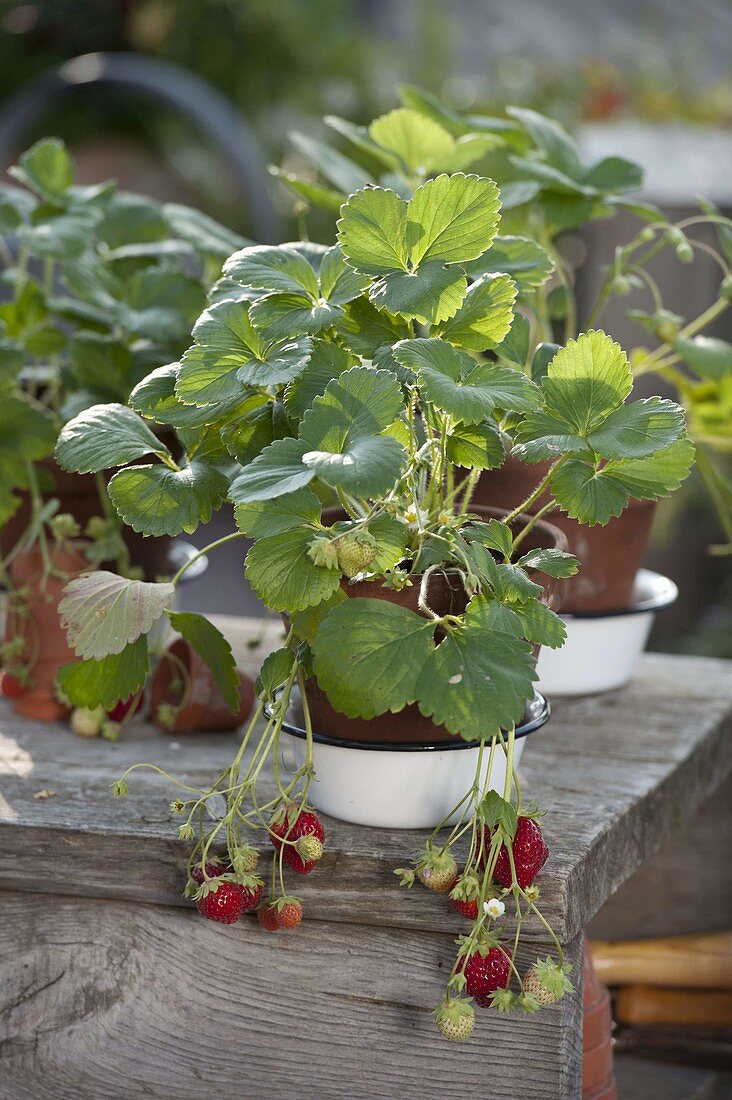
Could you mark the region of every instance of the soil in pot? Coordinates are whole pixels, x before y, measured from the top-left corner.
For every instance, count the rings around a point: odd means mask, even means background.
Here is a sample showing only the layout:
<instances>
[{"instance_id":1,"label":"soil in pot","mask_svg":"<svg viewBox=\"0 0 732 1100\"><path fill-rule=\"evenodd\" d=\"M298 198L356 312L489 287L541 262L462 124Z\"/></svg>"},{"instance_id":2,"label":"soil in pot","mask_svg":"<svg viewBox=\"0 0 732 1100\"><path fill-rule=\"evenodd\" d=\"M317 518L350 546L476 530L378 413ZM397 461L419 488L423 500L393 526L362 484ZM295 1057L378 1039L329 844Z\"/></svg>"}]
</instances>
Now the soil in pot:
<instances>
[{"instance_id":1,"label":"soil in pot","mask_svg":"<svg viewBox=\"0 0 732 1100\"><path fill-rule=\"evenodd\" d=\"M319 733L352 741L395 742L406 744L455 741L455 737L445 727L437 725L422 714L416 704L410 704L397 714L387 713L371 719L350 718L335 710L325 693L314 678L307 682L307 697L314 729ZM430 576L428 598L430 606L439 614L459 614L466 609L467 598L457 574L436 572ZM342 582L343 591L350 597L385 599L422 615L418 606L419 590L418 577L414 584L397 592L376 581ZM537 548L567 549L567 540L562 531L542 519L524 539L521 549L522 554ZM529 571L529 575L544 587L542 600L556 611L561 605L565 582ZM473 511L486 518L504 518L508 512L499 508L473 507ZM333 523L346 517L339 508L323 510L323 523ZM515 522L516 530L520 531L528 520L528 516L519 516Z\"/></svg>"},{"instance_id":2,"label":"soil in pot","mask_svg":"<svg viewBox=\"0 0 732 1100\"><path fill-rule=\"evenodd\" d=\"M102 510L95 475L70 473L61 469L52 457L39 462L42 478L41 495L44 502L54 498L59 499L59 512L71 514L83 529L90 518L102 515ZM142 568L147 580L152 581L168 572L169 566L168 558L171 539L167 536L153 538L142 535L123 525L122 533L132 564ZM0 552L8 552L18 541L28 527L31 517L30 499L28 493L21 493L22 503L14 515L9 519L0 532Z\"/></svg>"},{"instance_id":3,"label":"soil in pot","mask_svg":"<svg viewBox=\"0 0 732 1100\"><path fill-rule=\"evenodd\" d=\"M636 575L642 564L650 535L656 507L656 502L632 500L626 510L603 526L586 527L558 512L551 513L551 524L561 529L567 537L569 550L581 561L581 570L568 581L562 609L568 613L612 611L622 609L629 604ZM481 476L473 499L476 504L503 508L527 498L550 468L548 463L527 464L509 456L499 469L484 472ZM537 511L548 502L548 495L544 495L532 505L532 510Z\"/></svg>"},{"instance_id":4,"label":"soil in pot","mask_svg":"<svg viewBox=\"0 0 732 1100\"><path fill-rule=\"evenodd\" d=\"M38 545L17 555L9 569L15 590L27 590L21 603L28 615L18 615L18 603L13 599L9 600L5 634L7 642L19 636L26 639L24 659L31 665L27 691L12 702L17 714L44 721L63 720L69 709L59 701L56 694L56 674L61 666L77 659L66 640L66 633L59 621L58 606L66 585L70 580L89 569L89 564L83 553L83 542L71 544L49 544L49 552L53 569L61 574L44 577L43 559Z\"/></svg>"},{"instance_id":5,"label":"soil in pot","mask_svg":"<svg viewBox=\"0 0 732 1100\"><path fill-rule=\"evenodd\" d=\"M239 710L235 713L231 711L220 692L207 665L185 639L179 637L166 650L156 668L151 685L150 704L150 716L156 726L165 732L218 731L238 729L245 721L252 709L255 697L254 685L250 678L239 672ZM168 723L158 719L158 709L162 706L168 707L174 721Z\"/></svg>"}]
</instances>

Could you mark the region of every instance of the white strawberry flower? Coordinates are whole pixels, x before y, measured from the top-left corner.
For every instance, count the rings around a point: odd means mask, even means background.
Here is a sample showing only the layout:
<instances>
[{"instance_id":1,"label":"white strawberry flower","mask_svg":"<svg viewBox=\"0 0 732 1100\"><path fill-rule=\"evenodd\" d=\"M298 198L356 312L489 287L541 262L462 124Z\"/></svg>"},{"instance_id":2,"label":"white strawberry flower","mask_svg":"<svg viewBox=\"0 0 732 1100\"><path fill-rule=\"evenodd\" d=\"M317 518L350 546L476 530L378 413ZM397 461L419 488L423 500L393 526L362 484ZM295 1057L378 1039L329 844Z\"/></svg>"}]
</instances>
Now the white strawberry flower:
<instances>
[{"instance_id":1,"label":"white strawberry flower","mask_svg":"<svg viewBox=\"0 0 732 1100\"><path fill-rule=\"evenodd\" d=\"M501 901L497 899L491 899L483 904L484 911L488 916L494 919L500 918L505 913L505 904Z\"/></svg>"},{"instance_id":2,"label":"white strawberry flower","mask_svg":"<svg viewBox=\"0 0 732 1100\"><path fill-rule=\"evenodd\" d=\"M426 524L429 518L429 510L419 508L416 506L409 506L397 517L401 522L405 523L410 530L418 530L423 528Z\"/></svg>"}]
</instances>

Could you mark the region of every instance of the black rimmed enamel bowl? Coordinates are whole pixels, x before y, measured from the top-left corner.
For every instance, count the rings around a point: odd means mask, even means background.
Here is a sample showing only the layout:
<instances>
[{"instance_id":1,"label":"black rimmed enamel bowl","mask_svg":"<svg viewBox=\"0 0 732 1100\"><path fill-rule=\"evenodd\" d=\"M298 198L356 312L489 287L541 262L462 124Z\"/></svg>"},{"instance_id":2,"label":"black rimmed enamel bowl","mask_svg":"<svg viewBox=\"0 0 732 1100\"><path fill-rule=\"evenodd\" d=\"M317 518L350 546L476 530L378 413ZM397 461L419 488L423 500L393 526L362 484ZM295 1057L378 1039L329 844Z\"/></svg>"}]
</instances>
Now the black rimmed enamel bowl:
<instances>
[{"instance_id":1,"label":"black rimmed enamel bowl","mask_svg":"<svg viewBox=\"0 0 732 1100\"><path fill-rule=\"evenodd\" d=\"M451 742L403 744L347 740L314 732L314 765L316 777L311 786L310 799L316 808L335 818L366 826L405 829L433 828L446 819L451 823L460 815L449 816L474 782L481 747L478 742L466 742L458 738ZM281 746L294 769L299 768L305 761L306 737L299 700L294 699L283 724ZM527 736L543 727L549 719L550 707L538 691L527 705L522 723L516 729L514 761L517 766L523 752ZM506 770L505 755L499 743L496 747L488 776L490 744L485 744L481 763L481 788L503 792Z\"/></svg>"},{"instance_id":2,"label":"black rimmed enamel bowl","mask_svg":"<svg viewBox=\"0 0 732 1100\"><path fill-rule=\"evenodd\" d=\"M637 574L630 605L615 611L562 614L567 630L566 642L561 649L554 650L542 647L537 664L538 688L551 696L575 696L599 693L618 689L631 679L638 660L645 647L656 613L674 602L679 591L671 579L642 568Z\"/></svg>"}]
</instances>

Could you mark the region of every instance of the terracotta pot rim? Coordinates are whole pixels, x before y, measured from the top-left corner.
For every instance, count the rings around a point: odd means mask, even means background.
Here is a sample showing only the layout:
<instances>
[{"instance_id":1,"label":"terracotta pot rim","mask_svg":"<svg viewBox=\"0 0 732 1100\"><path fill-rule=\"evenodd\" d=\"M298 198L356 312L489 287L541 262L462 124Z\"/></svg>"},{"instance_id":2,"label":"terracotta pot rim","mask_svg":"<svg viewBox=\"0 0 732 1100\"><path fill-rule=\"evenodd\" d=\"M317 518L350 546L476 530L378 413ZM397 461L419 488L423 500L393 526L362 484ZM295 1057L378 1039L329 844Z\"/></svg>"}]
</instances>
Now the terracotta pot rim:
<instances>
[{"instance_id":1,"label":"terracotta pot rim","mask_svg":"<svg viewBox=\"0 0 732 1100\"><path fill-rule=\"evenodd\" d=\"M318 744L335 747L373 751L398 752L428 752L455 751L479 748L480 741L465 741L457 734L449 741L407 742L389 742L358 740L318 733L313 731L313 741ZM524 719L515 729L515 738L519 739L530 735L546 725L551 715L551 704L540 692L535 691L533 699L527 702ZM307 740L307 734L304 729L285 719L282 725L282 730L290 735L302 740ZM272 717L271 705L267 704L264 709L267 717ZM349 722L348 717L344 715L344 721Z\"/></svg>"}]
</instances>

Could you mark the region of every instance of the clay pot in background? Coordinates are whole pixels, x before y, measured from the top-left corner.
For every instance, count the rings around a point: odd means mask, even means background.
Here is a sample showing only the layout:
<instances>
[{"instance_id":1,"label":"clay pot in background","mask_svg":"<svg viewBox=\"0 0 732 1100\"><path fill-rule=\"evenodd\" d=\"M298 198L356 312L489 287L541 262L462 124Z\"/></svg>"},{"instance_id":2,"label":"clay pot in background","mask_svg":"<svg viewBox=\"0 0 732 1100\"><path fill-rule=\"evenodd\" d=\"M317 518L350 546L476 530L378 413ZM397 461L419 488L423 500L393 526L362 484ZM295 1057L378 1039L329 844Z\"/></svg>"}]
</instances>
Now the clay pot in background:
<instances>
[{"instance_id":1,"label":"clay pot in background","mask_svg":"<svg viewBox=\"0 0 732 1100\"><path fill-rule=\"evenodd\" d=\"M617 1100L617 1091L613 1073L612 1052L612 1018L609 991L599 980L595 972L588 944L585 938L583 970L583 1006L584 1012L583 1035L583 1079L582 1100Z\"/></svg>"},{"instance_id":2,"label":"clay pot in background","mask_svg":"<svg viewBox=\"0 0 732 1100\"><path fill-rule=\"evenodd\" d=\"M253 708L255 696L254 685L250 678L238 671L240 709L233 714L220 694L208 667L188 642L184 638L179 638L167 648L166 653L171 653L174 660L167 659L165 653L161 658L153 676L150 695L150 716L155 725L165 732L218 731L238 729L245 721ZM178 711L175 723L171 728L156 721L157 708L162 704L178 707L182 696L172 687L175 681L184 677L177 662L182 663L190 689L185 705Z\"/></svg>"},{"instance_id":3,"label":"clay pot in background","mask_svg":"<svg viewBox=\"0 0 732 1100\"><path fill-rule=\"evenodd\" d=\"M52 486L42 488L41 495L44 502L53 498L59 499L59 512L71 514L83 529L90 518L104 514L94 475L70 473L61 469L51 457L38 463L45 476L43 481L52 481ZM170 539L167 535L156 538L146 537L123 525L122 534L133 565L140 566L144 571L146 580L152 581L167 572ZM27 528L31 517L30 501L27 493L22 493L22 505L0 530L0 547L6 553L16 544Z\"/></svg>"},{"instance_id":4,"label":"clay pot in background","mask_svg":"<svg viewBox=\"0 0 732 1100\"><path fill-rule=\"evenodd\" d=\"M416 704L410 704L396 714L388 712L372 719L350 718L335 710L314 678L307 683L307 699L314 728L318 733L353 741L414 743L451 742L455 740L454 735L421 714ZM440 615L448 613L460 614L466 607L467 597L457 575L436 571L429 579L429 604ZM418 613L419 584L416 577L414 584L399 591L384 587L379 581L341 582L346 596L384 599ZM567 549L567 540L563 533L551 524L540 520L521 545L521 554L537 548ZM565 582L529 570L530 577L545 586L542 600L556 611L560 607ZM345 518L345 513L336 507L323 510L322 520L326 525ZM504 517L507 513L501 509L476 507L474 511L486 519ZM517 533L528 521L529 517L520 515L514 523Z\"/></svg>"},{"instance_id":5,"label":"clay pot in background","mask_svg":"<svg viewBox=\"0 0 732 1100\"><path fill-rule=\"evenodd\" d=\"M568 580L563 608L567 613L613 611L628 607L637 571L642 565L656 509L656 502L632 500L626 510L603 526L586 527L557 511L550 514L550 523L565 532L570 550L581 562L580 572ZM528 497L548 471L549 463L527 464L509 456L499 469L484 472L481 476L473 499L474 505L490 505L502 508L514 508ZM550 499L546 493L531 508L536 512Z\"/></svg>"},{"instance_id":6,"label":"clay pot in background","mask_svg":"<svg viewBox=\"0 0 732 1100\"><path fill-rule=\"evenodd\" d=\"M64 718L69 710L56 698L56 674L60 667L77 659L66 640L66 633L59 621L58 608L65 586L70 580L89 569L89 563L83 555L83 542L58 544L51 541L48 546L52 565L62 576L48 576L43 583L43 560L38 545L17 555L9 567L14 589L29 588L29 595L22 601L29 612L28 618L22 618L15 611L15 601L9 601L4 635L8 641L20 635L27 639L26 652L31 657L38 646L38 655L31 668L28 691L13 701L13 708L18 714L43 721L55 721Z\"/></svg>"}]
</instances>

